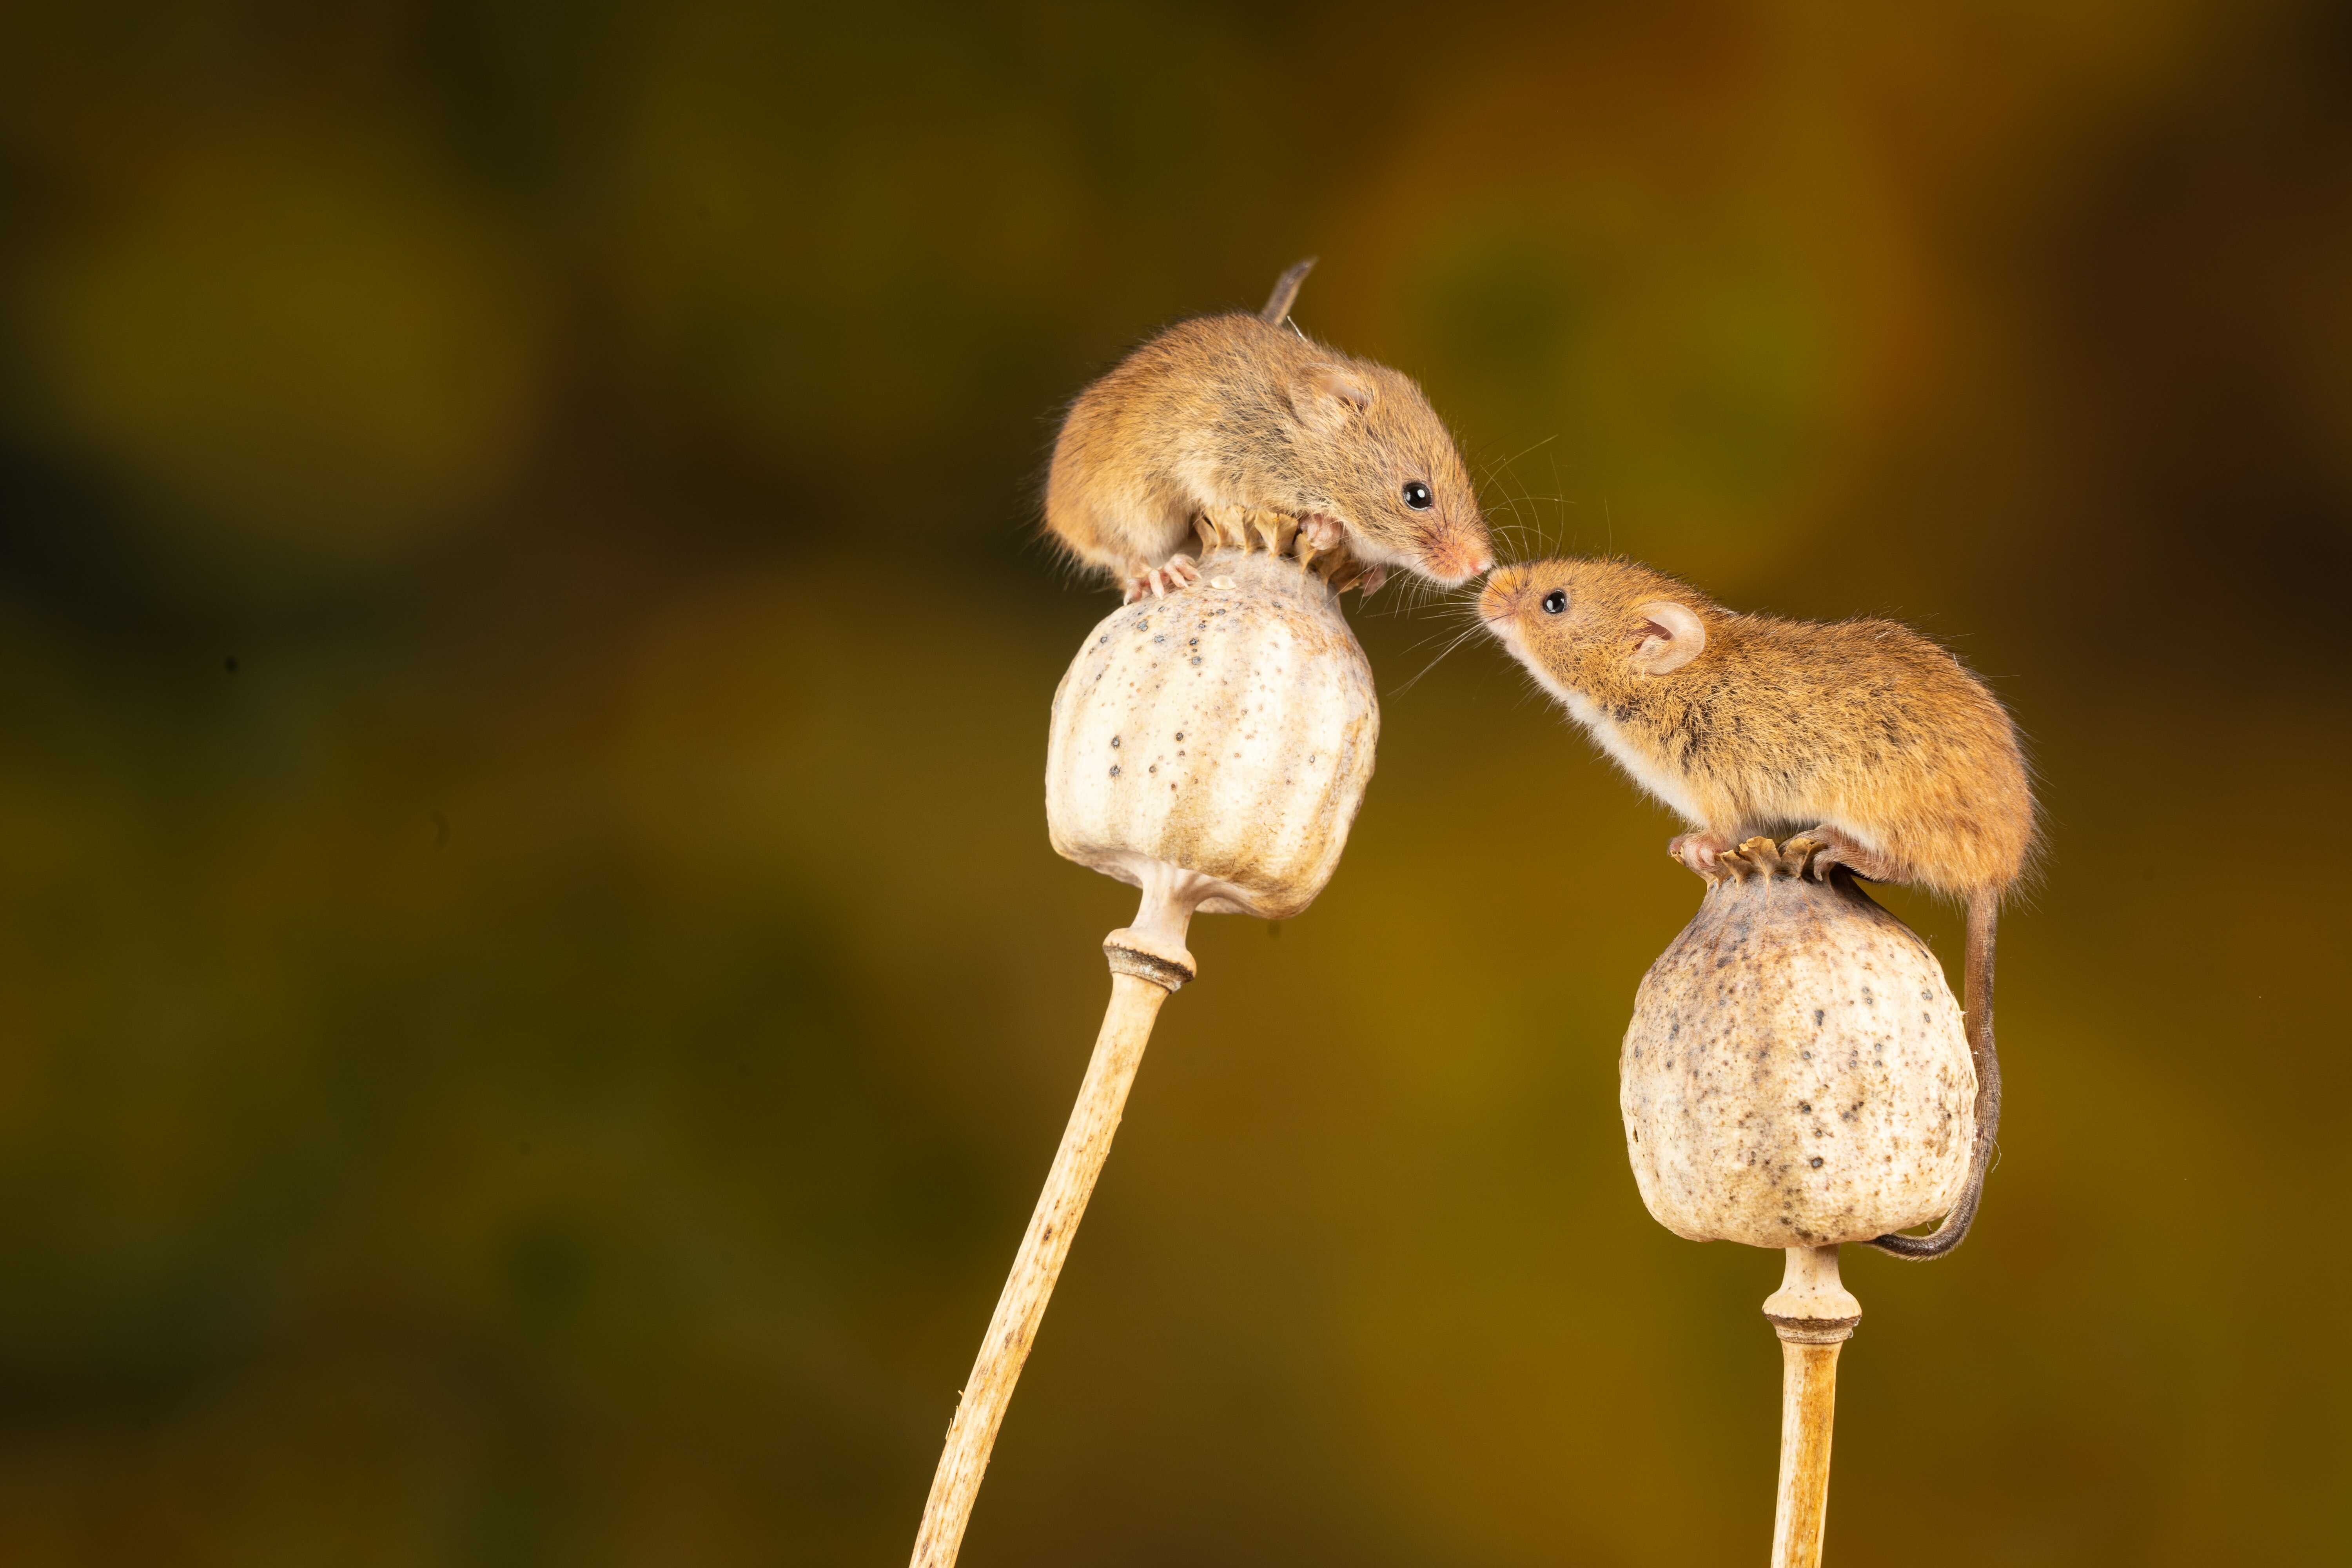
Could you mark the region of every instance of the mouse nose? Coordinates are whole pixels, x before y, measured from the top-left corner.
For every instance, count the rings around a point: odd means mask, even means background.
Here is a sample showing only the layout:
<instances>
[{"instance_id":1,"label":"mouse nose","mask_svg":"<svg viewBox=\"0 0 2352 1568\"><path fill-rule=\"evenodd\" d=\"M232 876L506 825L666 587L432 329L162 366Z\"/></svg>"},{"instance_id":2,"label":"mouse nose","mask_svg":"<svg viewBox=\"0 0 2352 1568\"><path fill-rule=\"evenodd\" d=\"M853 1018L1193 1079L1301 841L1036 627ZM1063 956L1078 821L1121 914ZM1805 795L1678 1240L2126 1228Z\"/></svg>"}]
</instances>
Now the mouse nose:
<instances>
[{"instance_id":1,"label":"mouse nose","mask_svg":"<svg viewBox=\"0 0 2352 1568\"><path fill-rule=\"evenodd\" d=\"M1442 549L1433 552L1431 562L1434 573L1452 584L1460 584L1485 574L1494 567L1493 554L1484 541L1470 541L1456 539L1446 542Z\"/></svg>"},{"instance_id":2,"label":"mouse nose","mask_svg":"<svg viewBox=\"0 0 2352 1568\"><path fill-rule=\"evenodd\" d=\"M1516 602L1524 584L1526 574L1522 568L1504 567L1489 577L1479 596L1478 612L1482 618L1490 621L1508 618L1514 613Z\"/></svg>"}]
</instances>

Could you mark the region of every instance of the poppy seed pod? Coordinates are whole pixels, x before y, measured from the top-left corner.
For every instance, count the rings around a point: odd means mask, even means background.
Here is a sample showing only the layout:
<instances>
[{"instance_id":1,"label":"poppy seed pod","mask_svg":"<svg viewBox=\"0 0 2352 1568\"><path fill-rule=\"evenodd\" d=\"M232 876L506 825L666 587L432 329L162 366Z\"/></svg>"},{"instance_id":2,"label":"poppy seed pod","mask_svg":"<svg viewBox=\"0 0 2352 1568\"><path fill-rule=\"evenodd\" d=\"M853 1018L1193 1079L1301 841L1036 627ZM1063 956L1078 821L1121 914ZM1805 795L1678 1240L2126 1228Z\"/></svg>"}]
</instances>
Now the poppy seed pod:
<instances>
[{"instance_id":1,"label":"poppy seed pod","mask_svg":"<svg viewBox=\"0 0 2352 1568\"><path fill-rule=\"evenodd\" d=\"M1371 773L1380 721L1370 668L1339 609L1332 576L1285 552L1302 546L1291 519L1254 511L1204 521L1201 583L1184 592L1125 606L1097 626L1063 679L1054 701L1046 773L1047 817L1053 847L1065 857L1137 886L1151 863L1192 870L1213 883L1199 908L1281 920L1301 911L1333 874Z\"/></svg>"},{"instance_id":2,"label":"poppy seed pod","mask_svg":"<svg viewBox=\"0 0 2352 1568\"><path fill-rule=\"evenodd\" d=\"M1840 875L1825 884L1805 876L1806 841L1792 839L1785 855L1765 838L1726 855L1696 915L1644 976L1621 1055L1621 1102L1632 1165L1644 1203L1660 1224L1685 1237L1781 1248L1869 1240L1946 1215L1964 1193L1974 1136L1976 1079L1959 1009L1939 963L1918 936Z\"/></svg>"}]
</instances>

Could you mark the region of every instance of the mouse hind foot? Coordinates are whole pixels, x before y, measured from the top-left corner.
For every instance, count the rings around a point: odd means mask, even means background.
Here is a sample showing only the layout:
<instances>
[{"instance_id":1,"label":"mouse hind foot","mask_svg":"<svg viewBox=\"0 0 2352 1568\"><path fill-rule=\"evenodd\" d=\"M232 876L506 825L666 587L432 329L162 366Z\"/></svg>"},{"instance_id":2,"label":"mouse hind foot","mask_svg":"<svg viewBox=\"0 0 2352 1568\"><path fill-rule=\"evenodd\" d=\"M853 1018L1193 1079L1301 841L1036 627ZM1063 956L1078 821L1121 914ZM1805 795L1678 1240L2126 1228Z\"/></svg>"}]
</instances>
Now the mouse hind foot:
<instances>
[{"instance_id":1,"label":"mouse hind foot","mask_svg":"<svg viewBox=\"0 0 2352 1568\"><path fill-rule=\"evenodd\" d=\"M1811 860L1811 874L1816 881L1827 882L1833 869L1842 865L1864 880L1892 882L1906 880L1900 868L1886 855L1869 848L1834 827L1821 824L1788 841L1791 848L1809 844L1820 846Z\"/></svg>"}]
</instances>

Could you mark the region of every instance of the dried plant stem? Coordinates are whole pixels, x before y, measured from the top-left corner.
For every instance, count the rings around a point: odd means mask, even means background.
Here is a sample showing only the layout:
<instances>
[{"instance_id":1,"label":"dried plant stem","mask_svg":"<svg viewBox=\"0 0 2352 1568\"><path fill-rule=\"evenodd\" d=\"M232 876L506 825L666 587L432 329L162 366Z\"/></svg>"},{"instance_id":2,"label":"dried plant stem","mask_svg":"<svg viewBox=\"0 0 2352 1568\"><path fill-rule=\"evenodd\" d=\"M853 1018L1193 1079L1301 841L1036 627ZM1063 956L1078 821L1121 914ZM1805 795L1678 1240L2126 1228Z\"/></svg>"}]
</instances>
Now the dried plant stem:
<instances>
[{"instance_id":1,"label":"dried plant stem","mask_svg":"<svg viewBox=\"0 0 2352 1568\"><path fill-rule=\"evenodd\" d=\"M1092 1193L1105 1163L1161 1004L1196 973L1182 939L1192 910L1211 886L1193 874L1157 866L1146 871L1142 907L1134 925L1111 933L1104 946L1112 972L1112 994L1074 1110L961 1395L939 1461L910 1561L911 1568L952 1568L1003 1418Z\"/></svg>"},{"instance_id":2,"label":"dried plant stem","mask_svg":"<svg viewBox=\"0 0 2352 1568\"><path fill-rule=\"evenodd\" d=\"M1789 1247L1782 1288L1767 1300L1763 1309L1782 1342L1784 1364L1779 1481L1771 1568L1815 1568L1821 1563L1831 1459L1837 1363L1843 1342L1851 1336L1860 1316L1859 1303L1839 1282L1837 1247Z\"/></svg>"},{"instance_id":3,"label":"dried plant stem","mask_svg":"<svg viewBox=\"0 0 2352 1568\"><path fill-rule=\"evenodd\" d=\"M1821 1561L1832 1435L1836 1366L1842 1345L1783 1342L1784 1367L1780 1464L1771 1562L1774 1568L1815 1568Z\"/></svg>"}]
</instances>

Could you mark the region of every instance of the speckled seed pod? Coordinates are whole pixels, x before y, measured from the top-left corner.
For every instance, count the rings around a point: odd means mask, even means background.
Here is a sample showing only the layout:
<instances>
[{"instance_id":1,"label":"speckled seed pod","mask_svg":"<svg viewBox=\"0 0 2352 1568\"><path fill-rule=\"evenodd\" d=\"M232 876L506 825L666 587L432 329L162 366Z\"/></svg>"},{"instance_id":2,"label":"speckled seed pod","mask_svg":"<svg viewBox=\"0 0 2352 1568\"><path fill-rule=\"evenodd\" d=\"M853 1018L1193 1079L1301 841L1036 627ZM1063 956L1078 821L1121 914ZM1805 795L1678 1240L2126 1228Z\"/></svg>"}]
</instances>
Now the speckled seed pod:
<instances>
[{"instance_id":1,"label":"speckled seed pod","mask_svg":"<svg viewBox=\"0 0 2352 1568\"><path fill-rule=\"evenodd\" d=\"M1152 862L1202 873L1218 884L1201 909L1281 919L1305 910L1332 875L1372 770L1379 720L1371 671L1336 601L1349 568L1306 547L1293 521L1268 513L1231 513L1202 524L1202 581L1182 593L1127 605L1098 624L1063 679L1053 703L1046 775L1047 815L1054 848L1069 858L1138 886Z\"/></svg>"},{"instance_id":2,"label":"speckled seed pod","mask_svg":"<svg viewBox=\"0 0 2352 1568\"><path fill-rule=\"evenodd\" d=\"M1975 1077L1958 1005L1937 961L1912 931L1840 876L1826 885L1805 876L1810 841L1754 838L1722 858L1697 914L1644 976L1621 1055L1621 1103L1636 1183L1653 1216L1681 1237L1779 1248L1862 1241L1940 1217L1958 1201L1966 1184L1974 1125Z\"/></svg>"}]
</instances>

